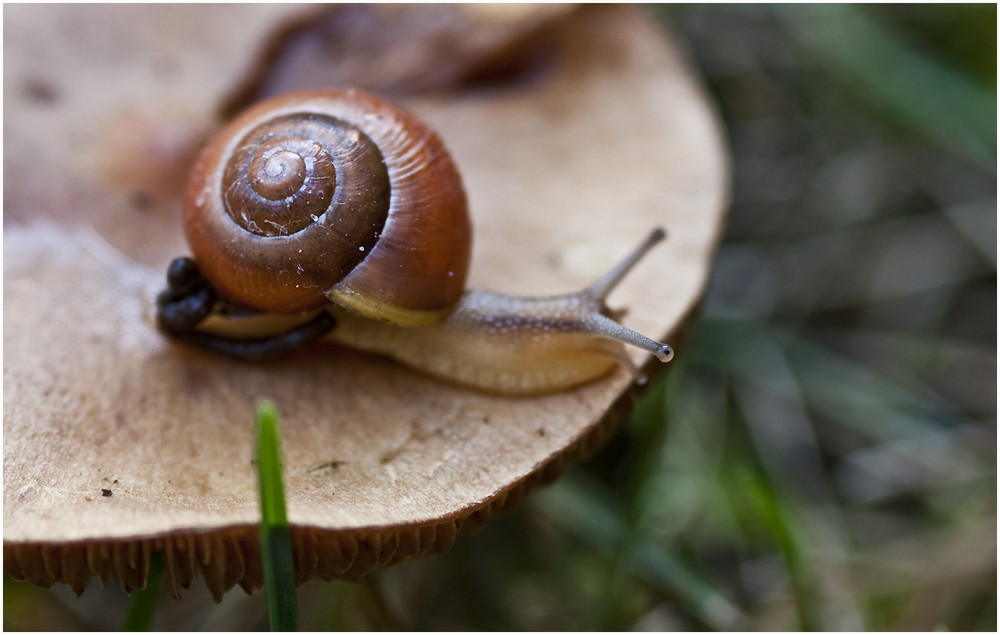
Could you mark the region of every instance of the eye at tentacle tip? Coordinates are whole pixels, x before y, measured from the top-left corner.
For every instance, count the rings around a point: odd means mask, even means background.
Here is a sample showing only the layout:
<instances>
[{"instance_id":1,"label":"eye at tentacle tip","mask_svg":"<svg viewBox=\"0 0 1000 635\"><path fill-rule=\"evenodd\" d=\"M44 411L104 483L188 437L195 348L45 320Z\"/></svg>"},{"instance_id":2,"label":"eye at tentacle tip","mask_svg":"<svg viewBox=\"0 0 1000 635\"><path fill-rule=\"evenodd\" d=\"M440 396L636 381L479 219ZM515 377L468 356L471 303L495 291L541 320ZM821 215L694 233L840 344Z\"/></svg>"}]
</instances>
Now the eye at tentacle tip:
<instances>
[{"instance_id":1,"label":"eye at tentacle tip","mask_svg":"<svg viewBox=\"0 0 1000 635\"><path fill-rule=\"evenodd\" d=\"M661 344L658 349L654 354L660 361L665 363L671 361L674 356L674 351L670 346L665 344Z\"/></svg>"},{"instance_id":2,"label":"eye at tentacle tip","mask_svg":"<svg viewBox=\"0 0 1000 635\"><path fill-rule=\"evenodd\" d=\"M638 385L645 385L648 381L649 377L640 367L635 364L624 349L621 349L618 355L619 361L630 373ZM645 349L653 354L662 362L666 363L673 359L674 353L671 347L665 344L659 344L652 342L654 346Z\"/></svg>"},{"instance_id":3,"label":"eye at tentacle tip","mask_svg":"<svg viewBox=\"0 0 1000 635\"><path fill-rule=\"evenodd\" d=\"M622 364L633 376L638 384L643 385L648 382L648 376L631 359L623 349L620 354L620 360ZM660 344L654 354L660 361L665 363L671 361L674 354L672 348L666 344Z\"/></svg>"}]
</instances>

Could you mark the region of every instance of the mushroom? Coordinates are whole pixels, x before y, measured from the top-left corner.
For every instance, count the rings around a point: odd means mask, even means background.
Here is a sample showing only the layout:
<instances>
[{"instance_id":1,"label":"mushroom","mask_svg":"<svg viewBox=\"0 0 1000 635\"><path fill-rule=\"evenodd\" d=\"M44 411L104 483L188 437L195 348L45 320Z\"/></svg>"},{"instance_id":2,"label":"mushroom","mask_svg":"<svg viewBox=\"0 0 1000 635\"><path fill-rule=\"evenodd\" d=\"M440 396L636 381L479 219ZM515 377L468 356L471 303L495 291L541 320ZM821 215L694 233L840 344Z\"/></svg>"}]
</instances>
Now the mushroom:
<instances>
[{"instance_id":1,"label":"mushroom","mask_svg":"<svg viewBox=\"0 0 1000 635\"><path fill-rule=\"evenodd\" d=\"M165 573L175 594L201 576L217 599L236 583L249 592L262 585L255 475L252 463L253 408L260 397L271 398L282 411L285 482L298 579L358 578L379 567L450 548L460 533L476 528L601 444L625 418L640 387L625 369L587 386L539 398L504 398L448 385L378 357L339 349L336 356L310 352L262 364L249 364L175 346L154 329L151 306L168 258L184 251L175 198L156 192L136 206L137 190L103 179L89 153L99 127L88 123L128 102L205 103L205 112L223 99L217 73L243 70L226 55L251 56L275 8L170 7L168 20L157 6L88 8L20 5L6 14L14 28L5 48L14 76L50 82L50 101L39 107L37 91L11 91L6 112L13 125L5 139L10 189L5 201L4 573L46 587L60 581L80 594L95 574L103 583L114 576L126 592L145 585L151 553L162 552ZM637 10L625 7L586 7L547 23L555 47L537 76L442 96L410 95L405 101L438 130L462 168L477 233L470 284L528 294L572 291L603 271L652 226L666 225L671 238L639 265L610 300L631 309L625 323L651 335L674 335L702 294L727 203L727 160L714 114L676 48ZM71 39L48 49L46 43L77 35L57 28L67 20L99 26L115 24L128 14L129 36L149 48L137 53L148 66L115 54L79 73L88 60ZM234 44L181 43L168 37L236 11L248 11L239 31L214 33ZM164 58L180 79L172 84L134 73L118 81L125 66L156 70ZM125 36L116 30L97 46L124 46ZM633 362L654 370L647 355L632 351Z\"/></svg>"}]
</instances>

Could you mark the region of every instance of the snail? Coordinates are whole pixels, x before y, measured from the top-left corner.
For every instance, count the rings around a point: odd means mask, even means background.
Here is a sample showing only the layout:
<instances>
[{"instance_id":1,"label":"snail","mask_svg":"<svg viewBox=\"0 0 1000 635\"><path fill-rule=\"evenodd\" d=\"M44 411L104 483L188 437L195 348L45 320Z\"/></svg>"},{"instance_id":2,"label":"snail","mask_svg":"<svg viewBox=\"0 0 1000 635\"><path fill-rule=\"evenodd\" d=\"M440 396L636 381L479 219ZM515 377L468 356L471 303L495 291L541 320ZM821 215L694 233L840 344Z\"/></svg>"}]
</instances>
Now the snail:
<instances>
[{"instance_id":1,"label":"snail","mask_svg":"<svg viewBox=\"0 0 1000 635\"><path fill-rule=\"evenodd\" d=\"M464 288L471 249L471 225L460 175L439 136L414 115L375 96L357 90L293 92L261 102L234 119L208 143L193 167L184 203L185 233L193 256L174 259L167 271L167 288L157 299L160 330L180 341L238 358L259 359L280 355L322 338L389 357L439 378L479 390L508 395L548 394L599 379L621 363L641 378L622 344L637 346L665 362L673 357L671 348L622 326L604 299L632 267L665 233L658 229L616 267L576 294L529 298ZM271 316L293 313L298 324L264 336L239 337L226 330L246 315Z\"/></svg>"}]
</instances>

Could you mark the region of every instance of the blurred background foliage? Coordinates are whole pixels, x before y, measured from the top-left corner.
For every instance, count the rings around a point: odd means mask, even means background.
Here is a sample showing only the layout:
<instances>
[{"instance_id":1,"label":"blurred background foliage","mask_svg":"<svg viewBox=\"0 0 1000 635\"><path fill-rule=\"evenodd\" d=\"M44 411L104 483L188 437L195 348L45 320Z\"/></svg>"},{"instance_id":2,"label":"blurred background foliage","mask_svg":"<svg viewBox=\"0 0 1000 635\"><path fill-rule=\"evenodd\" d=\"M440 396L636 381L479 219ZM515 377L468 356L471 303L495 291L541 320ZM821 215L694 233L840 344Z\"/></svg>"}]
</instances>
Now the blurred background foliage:
<instances>
[{"instance_id":1,"label":"blurred background foliage","mask_svg":"<svg viewBox=\"0 0 1000 635\"><path fill-rule=\"evenodd\" d=\"M397 566L357 584L310 582L298 590L302 629L505 629L997 630L996 523L996 4L971 5L812 6L698 5L647 7L687 48L719 110L733 154L733 200L729 223L703 307L682 341L670 372L652 386L626 428L600 453L477 534L462 538L450 553ZM45 592L7 579L4 588L4 626L11 629L117 629L129 602L117 588L92 586L79 599L63 586ZM232 590L219 606L197 585L180 602L160 597L154 629L266 629L263 597Z\"/></svg>"}]
</instances>

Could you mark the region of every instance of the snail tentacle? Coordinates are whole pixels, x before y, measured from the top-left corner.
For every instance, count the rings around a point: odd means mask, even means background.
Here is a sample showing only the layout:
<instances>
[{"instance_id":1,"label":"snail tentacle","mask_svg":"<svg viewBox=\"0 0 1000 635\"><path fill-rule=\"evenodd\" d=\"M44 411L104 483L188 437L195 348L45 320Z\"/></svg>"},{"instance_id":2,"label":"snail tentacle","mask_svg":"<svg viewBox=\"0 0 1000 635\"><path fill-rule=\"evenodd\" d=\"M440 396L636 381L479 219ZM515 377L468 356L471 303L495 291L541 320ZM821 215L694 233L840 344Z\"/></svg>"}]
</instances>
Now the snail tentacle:
<instances>
[{"instance_id":1,"label":"snail tentacle","mask_svg":"<svg viewBox=\"0 0 1000 635\"><path fill-rule=\"evenodd\" d=\"M670 346L658 342L624 326L617 322L624 312L612 312L605 304L606 298L648 251L667 236L663 228L655 228L646 239L627 256L604 275L580 293L581 298L590 300L592 304L585 321L587 329L591 333L637 347L652 354L662 362L670 361L674 354Z\"/></svg>"}]
</instances>

